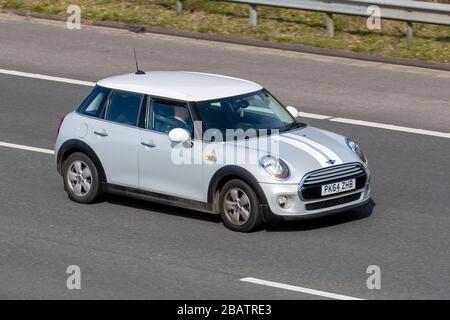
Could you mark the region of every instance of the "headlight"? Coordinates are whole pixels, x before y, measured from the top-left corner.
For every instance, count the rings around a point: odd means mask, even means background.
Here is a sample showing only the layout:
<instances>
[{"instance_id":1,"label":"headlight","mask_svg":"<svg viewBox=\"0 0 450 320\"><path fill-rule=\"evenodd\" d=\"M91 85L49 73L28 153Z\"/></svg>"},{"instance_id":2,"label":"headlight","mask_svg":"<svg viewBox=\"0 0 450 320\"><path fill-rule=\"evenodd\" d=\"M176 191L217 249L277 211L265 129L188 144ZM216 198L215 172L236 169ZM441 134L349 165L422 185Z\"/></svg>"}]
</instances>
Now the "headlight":
<instances>
[{"instance_id":1,"label":"headlight","mask_svg":"<svg viewBox=\"0 0 450 320\"><path fill-rule=\"evenodd\" d=\"M359 146L352 139L348 138L346 138L346 143L351 150L358 155L359 158L365 163L367 163L367 160L364 154Z\"/></svg>"},{"instance_id":2,"label":"headlight","mask_svg":"<svg viewBox=\"0 0 450 320\"><path fill-rule=\"evenodd\" d=\"M268 155L263 157L260 162L261 167L265 170L267 174L273 178L280 180L282 180L286 179L289 175L289 171L288 167L284 161L278 158L271 156Z\"/></svg>"}]
</instances>

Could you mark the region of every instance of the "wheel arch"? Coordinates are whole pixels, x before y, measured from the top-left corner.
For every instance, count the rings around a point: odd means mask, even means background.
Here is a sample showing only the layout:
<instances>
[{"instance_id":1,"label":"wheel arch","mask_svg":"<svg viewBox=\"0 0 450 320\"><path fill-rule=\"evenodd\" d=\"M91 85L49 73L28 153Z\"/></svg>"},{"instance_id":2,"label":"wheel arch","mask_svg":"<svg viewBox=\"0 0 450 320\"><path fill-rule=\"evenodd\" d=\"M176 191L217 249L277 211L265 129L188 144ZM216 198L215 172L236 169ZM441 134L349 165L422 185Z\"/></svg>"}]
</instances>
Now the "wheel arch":
<instances>
[{"instance_id":1,"label":"wheel arch","mask_svg":"<svg viewBox=\"0 0 450 320\"><path fill-rule=\"evenodd\" d=\"M260 204L264 205L268 204L266 197L256 178L248 171L241 167L233 165L229 165L221 168L213 175L209 184L207 198L208 203L214 205L216 196L218 191L229 181L233 179L239 179L247 183L255 192L258 197Z\"/></svg>"},{"instance_id":2,"label":"wheel arch","mask_svg":"<svg viewBox=\"0 0 450 320\"><path fill-rule=\"evenodd\" d=\"M57 169L60 174L62 174L62 166L65 160L72 154L76 152L81 152L85 154L93 161L98 171L102 185L107 183L107 178L103 167L100 160L97 155L91 147L86 143L80 140L76 139L72 139L63 143L59 149L57 155Z\"/></svg>"}]
</instances>

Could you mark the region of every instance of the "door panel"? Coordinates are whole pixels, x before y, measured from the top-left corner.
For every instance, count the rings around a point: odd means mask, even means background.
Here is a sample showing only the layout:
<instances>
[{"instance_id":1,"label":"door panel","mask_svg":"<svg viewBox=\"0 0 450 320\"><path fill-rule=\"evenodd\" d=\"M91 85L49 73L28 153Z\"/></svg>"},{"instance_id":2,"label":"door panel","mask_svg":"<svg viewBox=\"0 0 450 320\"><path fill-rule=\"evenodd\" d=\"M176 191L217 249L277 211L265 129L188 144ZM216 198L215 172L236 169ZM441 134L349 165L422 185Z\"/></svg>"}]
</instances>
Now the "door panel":
<instances>
[{"instance_id":1,"label":"door panel","mask_svg":"<svg viewBox=\"0 0 450 320\"><path fill-rule=\"evenodd\" d=\"M141 109L143 99L143 95L113 90L110 95L106 105L105 120L99 119L88 118L88 134L86 138L89 144L96 153L104 168L108 183L117 184L137 188L139 187L138 163L138 151L139 129L136 127Z\"/></svg>"},{"instance_id":2,"label":"door panel","mask_svg":"<svg viewBox=\"0 0 450 320\"><path fill-rule=\"evenodd\" d=\"M140 138L139 149L139 166L140 188L144 190L200 201L206 201L202 183L202 164L176 164L172 159L172 152L179 151L178 147L172 145L168 138L168 135L150 131L141 130L139 134Z\"/></svg>"},{"instance_id":3,"label":"door panel","mask_svg":"<svg viewBox=\"0 0 450 320\"><path fill-rule=\"evenodd\" d=\"M175 196L188 199L206 202L206 193L204 189L202 178L203 174L202 169L202 164L194 164L192 161L187 163L182 163L179 159L174 161L174 157L186 147L180 145L176 145L169 140L168 133L172 128L182 128L192 131L192 122L185 105L179 103L164 101L159 101L153 100L150 105L147 114L148 118L146 122L149 130L140 130L139 135L138 151L139 157L139 170L140 188L144 190ZM188 155L193 152L194 144L192 147L184 150ZM196 141L197 144L202 142Z\"/></svg>"},{"instance_id":4,"label":"door panel","mask_svg":"<svg viewBox=\"0 0 450 320\"><path fill-rule=\"evenodd\" d=\"M99 158L104 168L108 183L117 184L131 187L138 188L139 184L138 179L138 162L137 149L139 133L137 128L126 126L105 121L97 120L89 126L90 128L88 135L89 143Z\"/></svg>"}]
</instances>

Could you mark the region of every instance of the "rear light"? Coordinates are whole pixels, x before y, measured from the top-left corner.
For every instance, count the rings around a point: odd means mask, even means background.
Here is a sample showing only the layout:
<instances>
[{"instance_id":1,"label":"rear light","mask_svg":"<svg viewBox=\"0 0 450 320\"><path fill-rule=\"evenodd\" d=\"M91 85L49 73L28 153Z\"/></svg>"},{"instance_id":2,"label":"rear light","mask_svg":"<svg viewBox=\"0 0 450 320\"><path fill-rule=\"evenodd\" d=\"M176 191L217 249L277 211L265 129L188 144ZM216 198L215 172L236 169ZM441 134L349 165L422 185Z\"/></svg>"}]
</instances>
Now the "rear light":
<instances>
[{"instance_id":1,"label":"rear light","mask_svg":"<svg viewBox=\"0 0 450 320\"><path fill-rule=\"evenodd\" d=\"M57 135L59 135L60 129L62 125L64 120L64 116L62 116L59 121L59 123L57 129Z\"/></svg>"}]
</instances>

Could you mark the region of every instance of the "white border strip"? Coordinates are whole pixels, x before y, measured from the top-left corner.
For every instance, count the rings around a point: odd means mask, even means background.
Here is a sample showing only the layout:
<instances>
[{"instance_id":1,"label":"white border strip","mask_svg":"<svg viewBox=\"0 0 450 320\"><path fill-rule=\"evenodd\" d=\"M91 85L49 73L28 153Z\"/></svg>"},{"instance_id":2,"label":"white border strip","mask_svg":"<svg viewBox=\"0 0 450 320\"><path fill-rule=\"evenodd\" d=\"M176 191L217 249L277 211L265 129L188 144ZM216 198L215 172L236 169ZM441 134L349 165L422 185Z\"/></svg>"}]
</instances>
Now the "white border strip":
<instances>
[{"instance_id":1,"label":"white border strip","mask_svg":"<svg viewBox=\"0 0 450 320\"><path fill-rule=\"evenodd\" d=\"M40 148L32 147L23 145L8 143L4 142L0 142L0 147L6 147L11 148L24 150L42 153L54 155L54 151L53 150Z\"/></svg>"},{"instance_id":2,"label":"white border strip","mask_svg":"<svg viewBox=\"0 0 450 320\"><path fill-rule=\"evenodd\" d=\"M364 299L343 295L322 291L296 286L275 282L258 279L256 278L248 277L240 279L240 281L261 285L277 288L293 291L299 292L307 294L319 296L327 298L335 299L340 300L364 300Z\"/></svg>"},{"instance_id":3,"label":"white border strip","mask_svg":"<svg viewBox=\"0 0 450 320\"><path fill-rule=\"evenodd\" d=\"M86 86L94 86L95 84L96 83L92 82L78 80L66 78L49 76L38 74L29 73L12 70L0 69L0 74L3 74L16 76L45 80L59 82L72 84Z\"/></svg>"}]
</instances>

